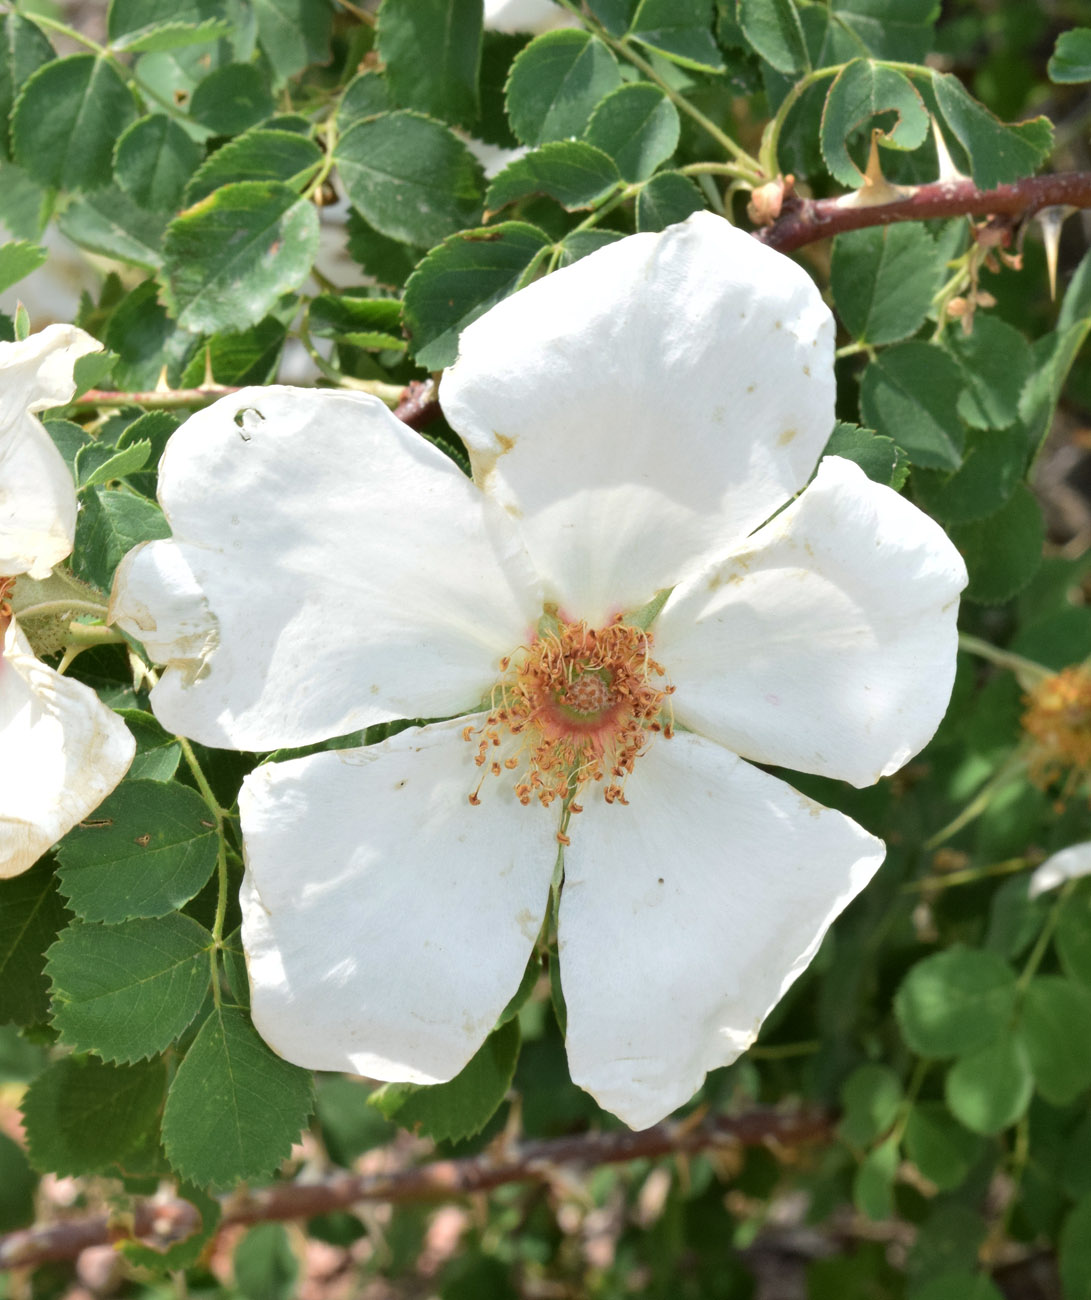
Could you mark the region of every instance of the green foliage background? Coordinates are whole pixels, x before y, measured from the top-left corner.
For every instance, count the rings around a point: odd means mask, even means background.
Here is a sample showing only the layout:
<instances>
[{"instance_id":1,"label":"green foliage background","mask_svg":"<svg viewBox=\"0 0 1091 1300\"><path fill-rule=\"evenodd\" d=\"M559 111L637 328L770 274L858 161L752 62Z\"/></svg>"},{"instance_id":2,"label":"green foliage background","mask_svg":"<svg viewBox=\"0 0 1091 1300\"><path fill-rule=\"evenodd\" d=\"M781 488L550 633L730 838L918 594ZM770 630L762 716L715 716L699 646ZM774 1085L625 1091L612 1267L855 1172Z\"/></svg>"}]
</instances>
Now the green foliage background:
<instances>
[{"instance_id":1,"label":"green foliage background","mask_svg":"<svg viewBox=\"0 0 1091 1300\"><path fill-rule=\"evenodd\" d=\"M52 226L107 269L75 319L109 349L80 363L81 400L47 418L82 502L71 569L85 596L105 601L123 553L168 531L155 500L155 465L173 427L206 396L172 390L272 382L289 350L325 382L366 388L388 399L455 359L459 331L503 296L633 230L658 230L706 206L744 222L747 191L789 172L817 198L862 187L873 131L885 178L902 187L937 179L936 122L955 164L984 190L1048 169L1089 167L1091 11L1085 1L897 0L584 0L581 25L534 38L483 31L481 0L384 0L378 13L324 0L111 0L99 35L68 31L54 9L8 4L0 28L0 287L10 288L48 260L41 241ZM829 448L904 491L948 529L971 569L963 627L999 655L962 654L952 708L933 744L902 773L865 792L794 775L793 783L886 839L889 859L738 1064L713 1074L686 1113L816 1105L831 1115L825 1141L790 1150L763 1147L657 1165L647 1161L494 1193L464 1219L459 1247L436 1263L427 1293L449 1298L542 1295L749 1298L768 1251L792 1254L784 1206L799 1206L797 1232L820 1243L797 1268L808 1300L1091 1296L1091 889L1086 881L1031 900L1028 870L1047 853L1091 836L1086 779L1064 804L1026 776L1018 656L1056 670L1091 655L1090 560L1032 488L1091 410L1091 269L1078 217L1064 229L1060 303L1051 303L1037 231L1015 231L1022 270L984 256L965 217L858 229L800 253L839 317L839 422ZM430 1090L307 1074L274 1056L251 1028L234 893L242 869L234 797L255 756L205 752L161 731L123 643L85 648L70 670L121 712L138 739L138 759L116 793L33 870L0 886L0 1097L22 1098L26 1147L0 1134L0 1232L26 1227L46 1208L35 1192L38 1173L78 1176L80 1205L120 1214L168 1178L199 1210L201 1230L164 1256L127 1244L121 1295L182 1295L165 1270L189 1269L190 1295L291 1296L304 1240L295 1228L262 1223L236 1242L232 1283L208 1271L219 1205L210 1194L298 1173L291 1145L308 1125L308 1173L346 1168L395 1141L402 1158L473 1155L515 1133L541 1138L617 1127L567 1077L549 951L538 953L508 1017L457 1080ZM358 1249L359 1284L415 1288L433 1209L408 1205L381 1219L347 1211L305 1223L310 1239ZM469 139L527 151L487 179ZM33 1295L62 1296L71 1274L59 1263L36 1269ZM425 435L459 459L457 440L438 417ZM26 631L43 647L58 632L30 621ZM7 1274L0 1296L21 1296L26 1279ZM27 322L2 318L0 336L14 338ZM611 1249L589 1248L597 1222Z\"/></svg>"}]
</instances>

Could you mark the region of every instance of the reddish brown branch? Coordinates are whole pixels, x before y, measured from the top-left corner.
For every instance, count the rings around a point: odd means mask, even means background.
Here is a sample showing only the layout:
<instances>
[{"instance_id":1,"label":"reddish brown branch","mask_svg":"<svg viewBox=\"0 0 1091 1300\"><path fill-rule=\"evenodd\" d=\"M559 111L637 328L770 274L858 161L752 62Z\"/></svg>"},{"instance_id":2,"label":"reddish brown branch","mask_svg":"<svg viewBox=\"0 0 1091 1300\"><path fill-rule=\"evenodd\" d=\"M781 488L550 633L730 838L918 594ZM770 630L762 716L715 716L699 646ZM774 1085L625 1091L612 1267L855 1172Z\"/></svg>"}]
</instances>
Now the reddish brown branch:
<instances>
[{"instance_id":1,"label":"reddish brown branch","mask_svg":"<svg viewBox=\"0 0 1091 1300\"><path fill-rule=\"evenodd\" d=\"M1012 226L1046 207L1070 205L1079 208L1091 207L1091 172L1069 172L1030 178L988 191L979 190L970 179L943 181L911 188L910 192L884 203L846 206L846 200L855 196L816 200L787 197L778 218L772 224L754 233L757 239L782 252L791 252L810 242L860 228L897 222L969 215L1005 218Z\"/></svg>"},{"instance_id":2,"label":"reddish brown branch","mask_svg":"<svg viewBox=\"0 0 1091 1300\"><path fill-rule=\"evenodd\" d=\"M186 389L157 389L141 391L88 390L72 401L72 406L100 408L135 405L156 409L184 409L207 406L220 397L239 391L238 387L215 384L205 384Z\"/></svg>"},{"instance_id":3,"label":"reddish brown branch","mask_svg":"<svg viewBox=\"0 0 1091 1300\"><path fill-rule=\"evenodd\" d=\"M737 1117L712 1117L699 1122L665 1123L642 1132L618 1131L527 1142L465 1159L436 1161L383 1174L353 1175L345 1172L314 1183L284 1183L253 1191L236 1192L222 1198L223 1215L220 1226L310 1217L348 1208L361 1202L439 1202L517 1182L546 1181L558 1167L582 1168L728 1147L766 1145L788 1148L829 1137L832 1121L827 1113L817 1111L783 1112L756 1110ZM122 1240L130 1235L120 1220L94 1215L0 1235L0 1268L32 1267L50 1261L72 1259L87 1247ZM199 1215L187 1200L174 1199L138 1202L133 1211L132 1236L164 1246L193 1232Z\"/></svg>"}]
</instances>

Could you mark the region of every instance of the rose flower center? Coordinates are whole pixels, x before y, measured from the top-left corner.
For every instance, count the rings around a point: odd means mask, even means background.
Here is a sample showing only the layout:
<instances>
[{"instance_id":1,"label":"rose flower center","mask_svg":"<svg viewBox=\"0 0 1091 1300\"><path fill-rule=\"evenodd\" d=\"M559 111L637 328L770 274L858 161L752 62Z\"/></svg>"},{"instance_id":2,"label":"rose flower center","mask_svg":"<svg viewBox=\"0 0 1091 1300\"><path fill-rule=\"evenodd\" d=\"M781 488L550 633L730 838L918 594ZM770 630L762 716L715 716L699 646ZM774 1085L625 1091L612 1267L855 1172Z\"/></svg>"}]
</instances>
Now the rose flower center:
<instances>
[{"instance_id":1,"label":"rose flower center","mask_svg":"<svg viewBox=\"0 0 1091 1300\"><path fill-rule=\"evenodd\" d=\"M1031 740L1030 775L1043 788L1063 778L1060 796L1062 802L1073 793L1081 778L1091 773L1091 671L1076 664L1046 678L1026 697L1027 708L1022 719L1023 728Z\"/></svg>"},{"instance_id":2,"label":"rose flower center","mask_svg":"<svg viewBox=\"0 0 1091 1300\"><path fill-rule=\"evenodd\" d=\"M605 628L593 629L583 622L558 623L500 662L501 677L493 693L493 706L481 728L465 727L464 738L477 744L476 764L497 777L505 771L513 772L515 794L525 806L536 800L545 806L560 798L572 813L583 810L574 798L586 784L601 783L604 800L625 804L624 782L655 734L670 738L672 726L660 717L674 687L664 683L665 671L651 656L653 635L619 620ZM481 782L469 798L472 805L480 803Z\"/></svg>"}]
</instances>

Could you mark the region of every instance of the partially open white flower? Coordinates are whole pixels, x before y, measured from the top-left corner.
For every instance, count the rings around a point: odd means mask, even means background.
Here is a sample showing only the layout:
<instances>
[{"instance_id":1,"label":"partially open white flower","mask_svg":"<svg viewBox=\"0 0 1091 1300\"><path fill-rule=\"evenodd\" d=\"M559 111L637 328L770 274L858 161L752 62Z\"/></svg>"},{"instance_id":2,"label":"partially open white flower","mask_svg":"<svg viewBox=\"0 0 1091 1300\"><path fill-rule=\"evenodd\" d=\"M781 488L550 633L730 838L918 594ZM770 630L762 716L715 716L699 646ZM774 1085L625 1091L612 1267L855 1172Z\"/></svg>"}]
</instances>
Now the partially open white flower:
<instances>
[{"instance_id":1,"label":"partially open white flower","mask_svg":"<svg viewBox=\"0 0 1091 1300\"><path fill-rule=\"evenodd\" d=\"M6 601L13 579L25 574L40 580L71 551L76 513L75 488L65 463L34 413L69 401L74 393L73 367L77 358L102 346L73 326L53 326L20 342L0 344L0 716L0 879L17 875L28 868L117 785L131 762L136 743L120 719L87 686L62 676L35 658Z\"/></svg>"},{"instance_id":2,"label":"partially open white flower","mask_svg":"<svg viewBox=\"0 0 1091 1300\"><path fill-rule=\"evenodd\" d=\"M1069 880L1091 874L1091 842L1081 842L1059 851L1042 862L1031 875L1028 886L1028 897L1032 899L1046 892L1058 888Z\"/></svg>"},{"instance_id":3,"label":"partially open white flower","mask_svg":"<svg viewBox=\"0 0 1091 1300\"><path fill-rule=\"evenodd\" d=\"M0 344L0 577L24 574L41 579L72 550L76 513L76 500L72 479L61 455L35 413L69 402L74 392L73 369L76 359L102 346L90 336L73 326L54 325L20 342Z\"/></svg>"},{"instance_id":4,"label":"partially open white flower","mask_svg":"<svg viewBox=\"0 0 1091 1300\"><path fill-rule=\"evenodd\" d=\"M161 464L161 497L175 536L134 550L120 568L113 611L167 668L151 699L163 725L207 743L259 750L305 744L393 718L462 716L405 731L384 743L261 766L246 780L240 802L248 864L242 899L255 1024L278 1053L304 1065L417 1083L449 1079L469 1060L515 991L540 931L559 851L564 854L558 942L572 1077L633 1127L648 1126L686 1100L710 1068L733 1061L816 951L829 924L878 869L884 846L842 814L819 807L752 761L869 783L898 768L930 738L946 706L955 668L957 595L967 578L961 558L931 519L847 461L827 457L801 497L833 424L832 318L802 269L707 213L663 232L625 238L505 300L466 330L440 400L472 456L473 480L373 400L345 393L251 388L196 414L174 435Z\"/></svg>"},{"instance_id":5,"label":"partially open white flower","mask_svg":"<svg viewBox=\"0 0 1091 1300\"><path fill-rule=\"evenodd\" d=\"M552 0L484 0L484 24L487 29L510 33L524 32L538 34L564 26L573 26L579 21Z\"/></svg>"}]
</instances>

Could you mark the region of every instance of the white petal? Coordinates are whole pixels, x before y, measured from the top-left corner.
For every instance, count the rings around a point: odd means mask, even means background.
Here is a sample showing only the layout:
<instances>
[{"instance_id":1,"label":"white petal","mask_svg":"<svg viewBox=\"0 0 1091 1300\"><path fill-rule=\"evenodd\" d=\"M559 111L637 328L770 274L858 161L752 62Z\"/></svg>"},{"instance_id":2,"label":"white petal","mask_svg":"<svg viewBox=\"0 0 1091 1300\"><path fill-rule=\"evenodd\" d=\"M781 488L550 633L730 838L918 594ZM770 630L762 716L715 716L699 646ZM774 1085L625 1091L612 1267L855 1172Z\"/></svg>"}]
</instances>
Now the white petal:
<instances>
[{"instance_id":1,"label":"white petal","mask_svg":"<svg viewBox=\"0 0 1091 1300\"><path fill-rule=\"evenodd\" d=\"M195 414L173 435L160 465L160 498L173 529L173 540L151 543L127 555L117 574L110 615L168 667L150 699L165 727L212 745L258 749L304 744L396 717L442 716L477 707L498 675L497 660L525 641L542 608L540 594L510 523L442 453L394 418L376 398L338 392L271 387L243 390Z\"/></svg>"},{"instance_id":2,"label":"white petal","mask_svg":"<svg viewBox=\"0 0 1091 1300\"><path fill-rule=\"evenodd\" d=\"M33 413L68 402L75 391L73 368L77 358L102 347L97 341L73 326L55 325L18 343L0 343L0 577L26 573L39 580L72 550L77 503L72 476L47 432Z\"/></svg>"},{"instance_id":3,"label":"white petal","mask_svg":"<svg viewBox=\"0 0 1091 1300\"><path fill-rule=\"evenodd\" d=\"M806 491L737 552L673 594L655 627L655 655L668 669L677 688L673 703L678 721L750 759L840 778L862 787L899 768L929 741L947 708L955 671L958 592L966 585L966 565L935 521L890 489L872 482L853 463L829 456Z\"/></svg>"},{"instance_id":4,"label":"white petal","mask_svg":"<svg viewBox=\"0 0 1091 1300\"><path fill-rule=\"evenodd\" d=\"M386 1080L434 1082L452 1078L480 1046L519 984L543 919L556 852L556 811L522 807L503 780L487 777L478 808L467 802L481 775L471 760L476 747L462 740L464 720L411 729L376 747L337 751L259 768L244 781L240 803L248 870L241 897L255 1026L270 1045L286 1059L308 1067L357 1073Z\"/></svg>"},{"instance_id":5,"label":"white petal","mask_svg":"<svg viewBox=\"0 0 1091 1300\"><path fill-rule=\"evenodd\" d=\"M1082 842L1066 848L1048 857L1031 875L1028 886L1028 897L1033 899L1048 891L1059 887L1069 880L1091 874L1091 842Z\"/></svg>"},{"instance_id":6,"label":"white petal","mask_svg":"<svg viewBox=\"0 0 1091 1300\"><path fill-rule=\"evenodd\" d=\"M122 779L135 753L135 742L124 724L87 686L59 674L35 658L23 634L13 619L4 634L0 670L0 879L22 873L79 821L91 813Z\"/></svg>"},{"instance_id":7,"label":"white petal","mask_svg":"<svg viewBox=\"0 0 1091 1300\"><path fill-rule=\"evenodd\" d=\"M539 34L560 27L578 25L578 20L550 0L484 0L484 24L486 29L509 33L525 32Z\"/></svg>"},{"instance_id":8,"label":"white petal","mask_svg":"<svg viewBox=\"0 0 1091 1300\"><path fill-rule=\"evenodd\" d=\"M798 266L711 214L701 213L659 234L640 234L619 241L505 299L462 333L457 362L444 376L439 394L445 413L470 450L476 479L518 519L533 561L563 613L601 625L615 612L640 606L746 536L807 481L833 424L833 322L812 281Z\"/></svg>"},{"instance_id":9,"label":"white petal","mask_svg":"<svg viewBox=\"0 0 1091 1300\"><path fill-rule=\"evenodd\" d=\"M634 1129L654 1124L692 1096L709 1069L730 1063L752 1043L764 1018L813 958L829 925L875 873L884 855L883 845L839 812L827 810L708 740L683 733L654 745L638 762L626 788L629 807L588 797L570 829L559 923L561 980L568 1011L567 1048L572 1078Z\"/></svg>"}]
</instances>

